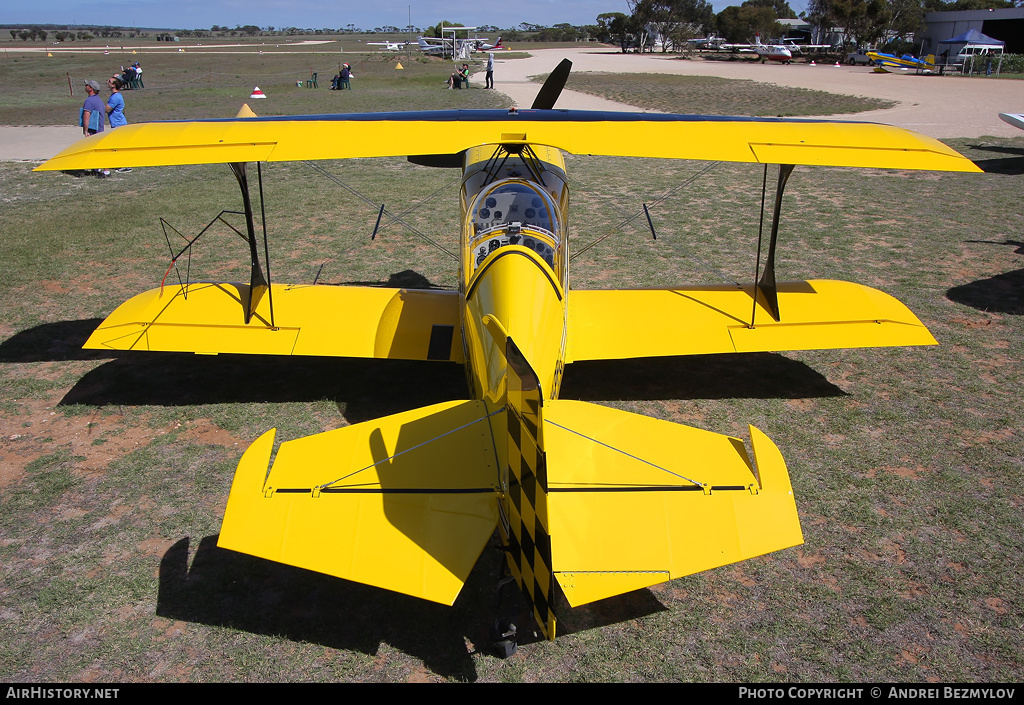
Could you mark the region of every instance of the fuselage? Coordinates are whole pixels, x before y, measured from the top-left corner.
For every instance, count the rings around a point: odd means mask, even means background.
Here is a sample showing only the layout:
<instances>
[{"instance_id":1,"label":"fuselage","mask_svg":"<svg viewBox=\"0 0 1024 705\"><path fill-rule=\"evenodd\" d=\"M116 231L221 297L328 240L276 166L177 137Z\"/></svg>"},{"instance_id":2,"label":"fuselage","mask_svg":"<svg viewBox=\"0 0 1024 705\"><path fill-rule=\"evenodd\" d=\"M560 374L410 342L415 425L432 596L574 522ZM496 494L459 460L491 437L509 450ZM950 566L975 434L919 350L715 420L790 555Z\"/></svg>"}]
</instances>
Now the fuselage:
<instances>
[{"instance_id":1,"label":"fuselage","mask_svg":"<svg viewBox=\"0 0 1024 705\"><path fill-rule=\"evenodd\" d=\"M468 381L472 395L491 404L501 404L505 366L505 336L513 338L539 379L543 398L554 399L558 394L565 357L568 277L568 254L566 236L568 193L563 158L557 149L517 144L483 146L466 151L461 192L462 221L460 283L463 340Z\"/></svg>"},{"instance_id":2,"label":"fuselage","mask_svg":"<svg viewBox=\"0 0 1024 705\"><path fill-rule=\"evenodd\" d=\"M792 52L789 48L779 45L757 45L754 49L763 62L767 60L785 62L790 62L793 57Z\"/></svg>"},{"instance_id":3,"label":"fuselage","mask_svg":"<svg viewBox=\"0 0 1024 705\"><path fill-rule=\"evenodd\" d=\"M905 55L898 57L894 55L876 52L868 52L867 55L874 61L876 65L901 68L920 69L934 69L935 67L933 55L920 59L910 55Z\"/></svg>"}]
</instances>

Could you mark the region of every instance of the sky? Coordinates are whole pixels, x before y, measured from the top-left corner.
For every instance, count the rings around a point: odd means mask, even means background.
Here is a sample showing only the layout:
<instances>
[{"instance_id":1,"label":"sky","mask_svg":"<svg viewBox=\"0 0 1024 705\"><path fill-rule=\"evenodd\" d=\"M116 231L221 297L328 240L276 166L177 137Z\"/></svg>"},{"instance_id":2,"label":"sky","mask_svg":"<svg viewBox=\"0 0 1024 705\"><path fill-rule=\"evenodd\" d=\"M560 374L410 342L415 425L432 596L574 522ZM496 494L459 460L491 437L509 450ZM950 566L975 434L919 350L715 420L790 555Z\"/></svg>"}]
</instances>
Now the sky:
<instances>
[{"instance_id":1,"label":"sky","mask_svg":"<svg viewBox=\"0 0 1024 705\"><path fill-rule=\"evenodd\" d=\"M138 0L39 0L4 12L3 23L46 24L112 25L183 29L208 29L214 25L228 26L245 25L310 28L344 28L350 24L363 29L392 25L402 28L410 24L421 28L447 20L468 26L491 25L503 28L513 27L525 22L549 26L559 23L594 24L598 15L607 12L628 12L626 0L455 0L374 0L370 2L326 2L320 0ZM740 1L714 0L715 13ZM804 4L790 2L797 11Z\"/></svg>"}]
</instances>

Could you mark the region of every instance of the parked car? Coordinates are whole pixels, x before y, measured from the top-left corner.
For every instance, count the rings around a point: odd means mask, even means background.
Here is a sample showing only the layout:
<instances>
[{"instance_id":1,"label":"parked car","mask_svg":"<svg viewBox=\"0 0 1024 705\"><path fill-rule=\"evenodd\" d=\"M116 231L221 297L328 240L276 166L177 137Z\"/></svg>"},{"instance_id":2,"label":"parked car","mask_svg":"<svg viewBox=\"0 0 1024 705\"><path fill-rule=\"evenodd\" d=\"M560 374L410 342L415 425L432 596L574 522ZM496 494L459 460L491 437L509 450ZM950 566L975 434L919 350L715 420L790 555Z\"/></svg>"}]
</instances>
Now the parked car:
<instances>
[{"instance_id":1,"label":"parked car","mask_svg":"<svg viewBox=\"0 0 1024 705\"><path fill-rule=\"evenodd\" d=\"M844 63L850 65L873 65L873 61L864 53L849 53Z\"/></svg>"}]
</instances>

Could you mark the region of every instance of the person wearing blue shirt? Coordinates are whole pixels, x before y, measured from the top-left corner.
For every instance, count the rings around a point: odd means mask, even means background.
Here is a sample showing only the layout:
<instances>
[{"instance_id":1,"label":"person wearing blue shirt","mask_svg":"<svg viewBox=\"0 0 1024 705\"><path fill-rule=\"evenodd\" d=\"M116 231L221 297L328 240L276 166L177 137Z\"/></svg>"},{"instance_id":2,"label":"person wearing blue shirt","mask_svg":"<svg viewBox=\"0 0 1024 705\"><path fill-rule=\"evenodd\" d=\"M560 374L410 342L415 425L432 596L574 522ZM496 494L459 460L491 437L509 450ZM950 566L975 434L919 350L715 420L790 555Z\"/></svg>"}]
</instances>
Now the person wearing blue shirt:
<instances>
[{"instance_id":1,"label":"person wearing blue shirt","mask_svg":"<svg viewBox=\"0 0 1024 705\"><path fill-rule=\"evenodd\" d=\"M114 128L127 125L127 121L124 112L125 102L119 90L124 86L120 78L114 77L107 80L107 86L111 93L105 109L109 119L110 127Z\"/></svg>"}]
</instances>

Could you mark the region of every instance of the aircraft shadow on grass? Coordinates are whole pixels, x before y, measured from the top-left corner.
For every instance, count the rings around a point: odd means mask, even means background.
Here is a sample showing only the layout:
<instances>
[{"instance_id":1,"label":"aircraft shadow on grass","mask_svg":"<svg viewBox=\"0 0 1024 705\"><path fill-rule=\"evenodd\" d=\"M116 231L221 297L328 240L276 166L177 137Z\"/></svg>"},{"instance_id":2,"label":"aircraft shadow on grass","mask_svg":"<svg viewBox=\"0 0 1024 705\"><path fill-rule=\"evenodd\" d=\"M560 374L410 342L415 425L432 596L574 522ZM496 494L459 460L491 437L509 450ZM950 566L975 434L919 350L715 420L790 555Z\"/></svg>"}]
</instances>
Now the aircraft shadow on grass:
<instances>
[{"instance_id":1,"label":"aircraft shadow on grass","mask_svg":"<svg viewBox=\"0 0 1024 705\"><path fill-rule=\"evenodd\" d=\"M491 641L489 625L497 614L507 615L514 624L520 625L519 644L538 641L541 637L529 634L533 616L517 590L504 590L506 604L500 604L495 586L503 566L503 554L495 546L485 550L452 608L443 605L219 548L216 535L201 539L189 567L190 537L182 538L167 551L161 560L156 614L164 618L230 628L372 655L377 653L382 642L423 661L426 667L441 677L471 681L477 678L472 655ZM560 625L564 634L640 618L666 609L647 588L574 609Z\"/></svg>"},{"instance_id":2,"label":"aircraft shadow on grass","mask_svg":"<svg viewBox=\"0 0 1024 705\"><path fill-rule=\"evenodd\" d=\"M1024 268L1012 271L951 288L946 293L947 298L955 302L983 311L1016 315L1024 315ZM1013 246L1015 254L1024 254L1024 242L1008 240L1002 242L992 241L968 241L977 243Z\"/></svg>"},{"instance_id":3,"label":"aircraft shadow on grass","mask_svg":"<svg viewBox=\"0 0 1024 705\"><path fill-rule=\"evenodd\" d=\"M971 149L1005 155L989 159L977 159L973 162L985 172L1008 175L1017 175L1024 174L1024 148L995 145L972 145Z\"/></svg>"},{"instance_id":4,"label":"aircraft shadow on grass","mask_svg":"<svg viewBox=\"0 0 1024 705\"><path fill-rule=\"evenodd\" d=\"M198 356L185 353L116 354L115 358L86 373L63 398L60 404L170 406L227 403L253 403L334 400L352 424L439 402L467 398L466 383L462 367L451 363L306 357L298 365L296 358L240 355ZM845 393L808 365L770 352L580 362L567 366L561 398L588 401L629 401L749 398L802 398L840 396ZM0 345L0 361L5 359Z\"/></svg>"}]
</instances>

